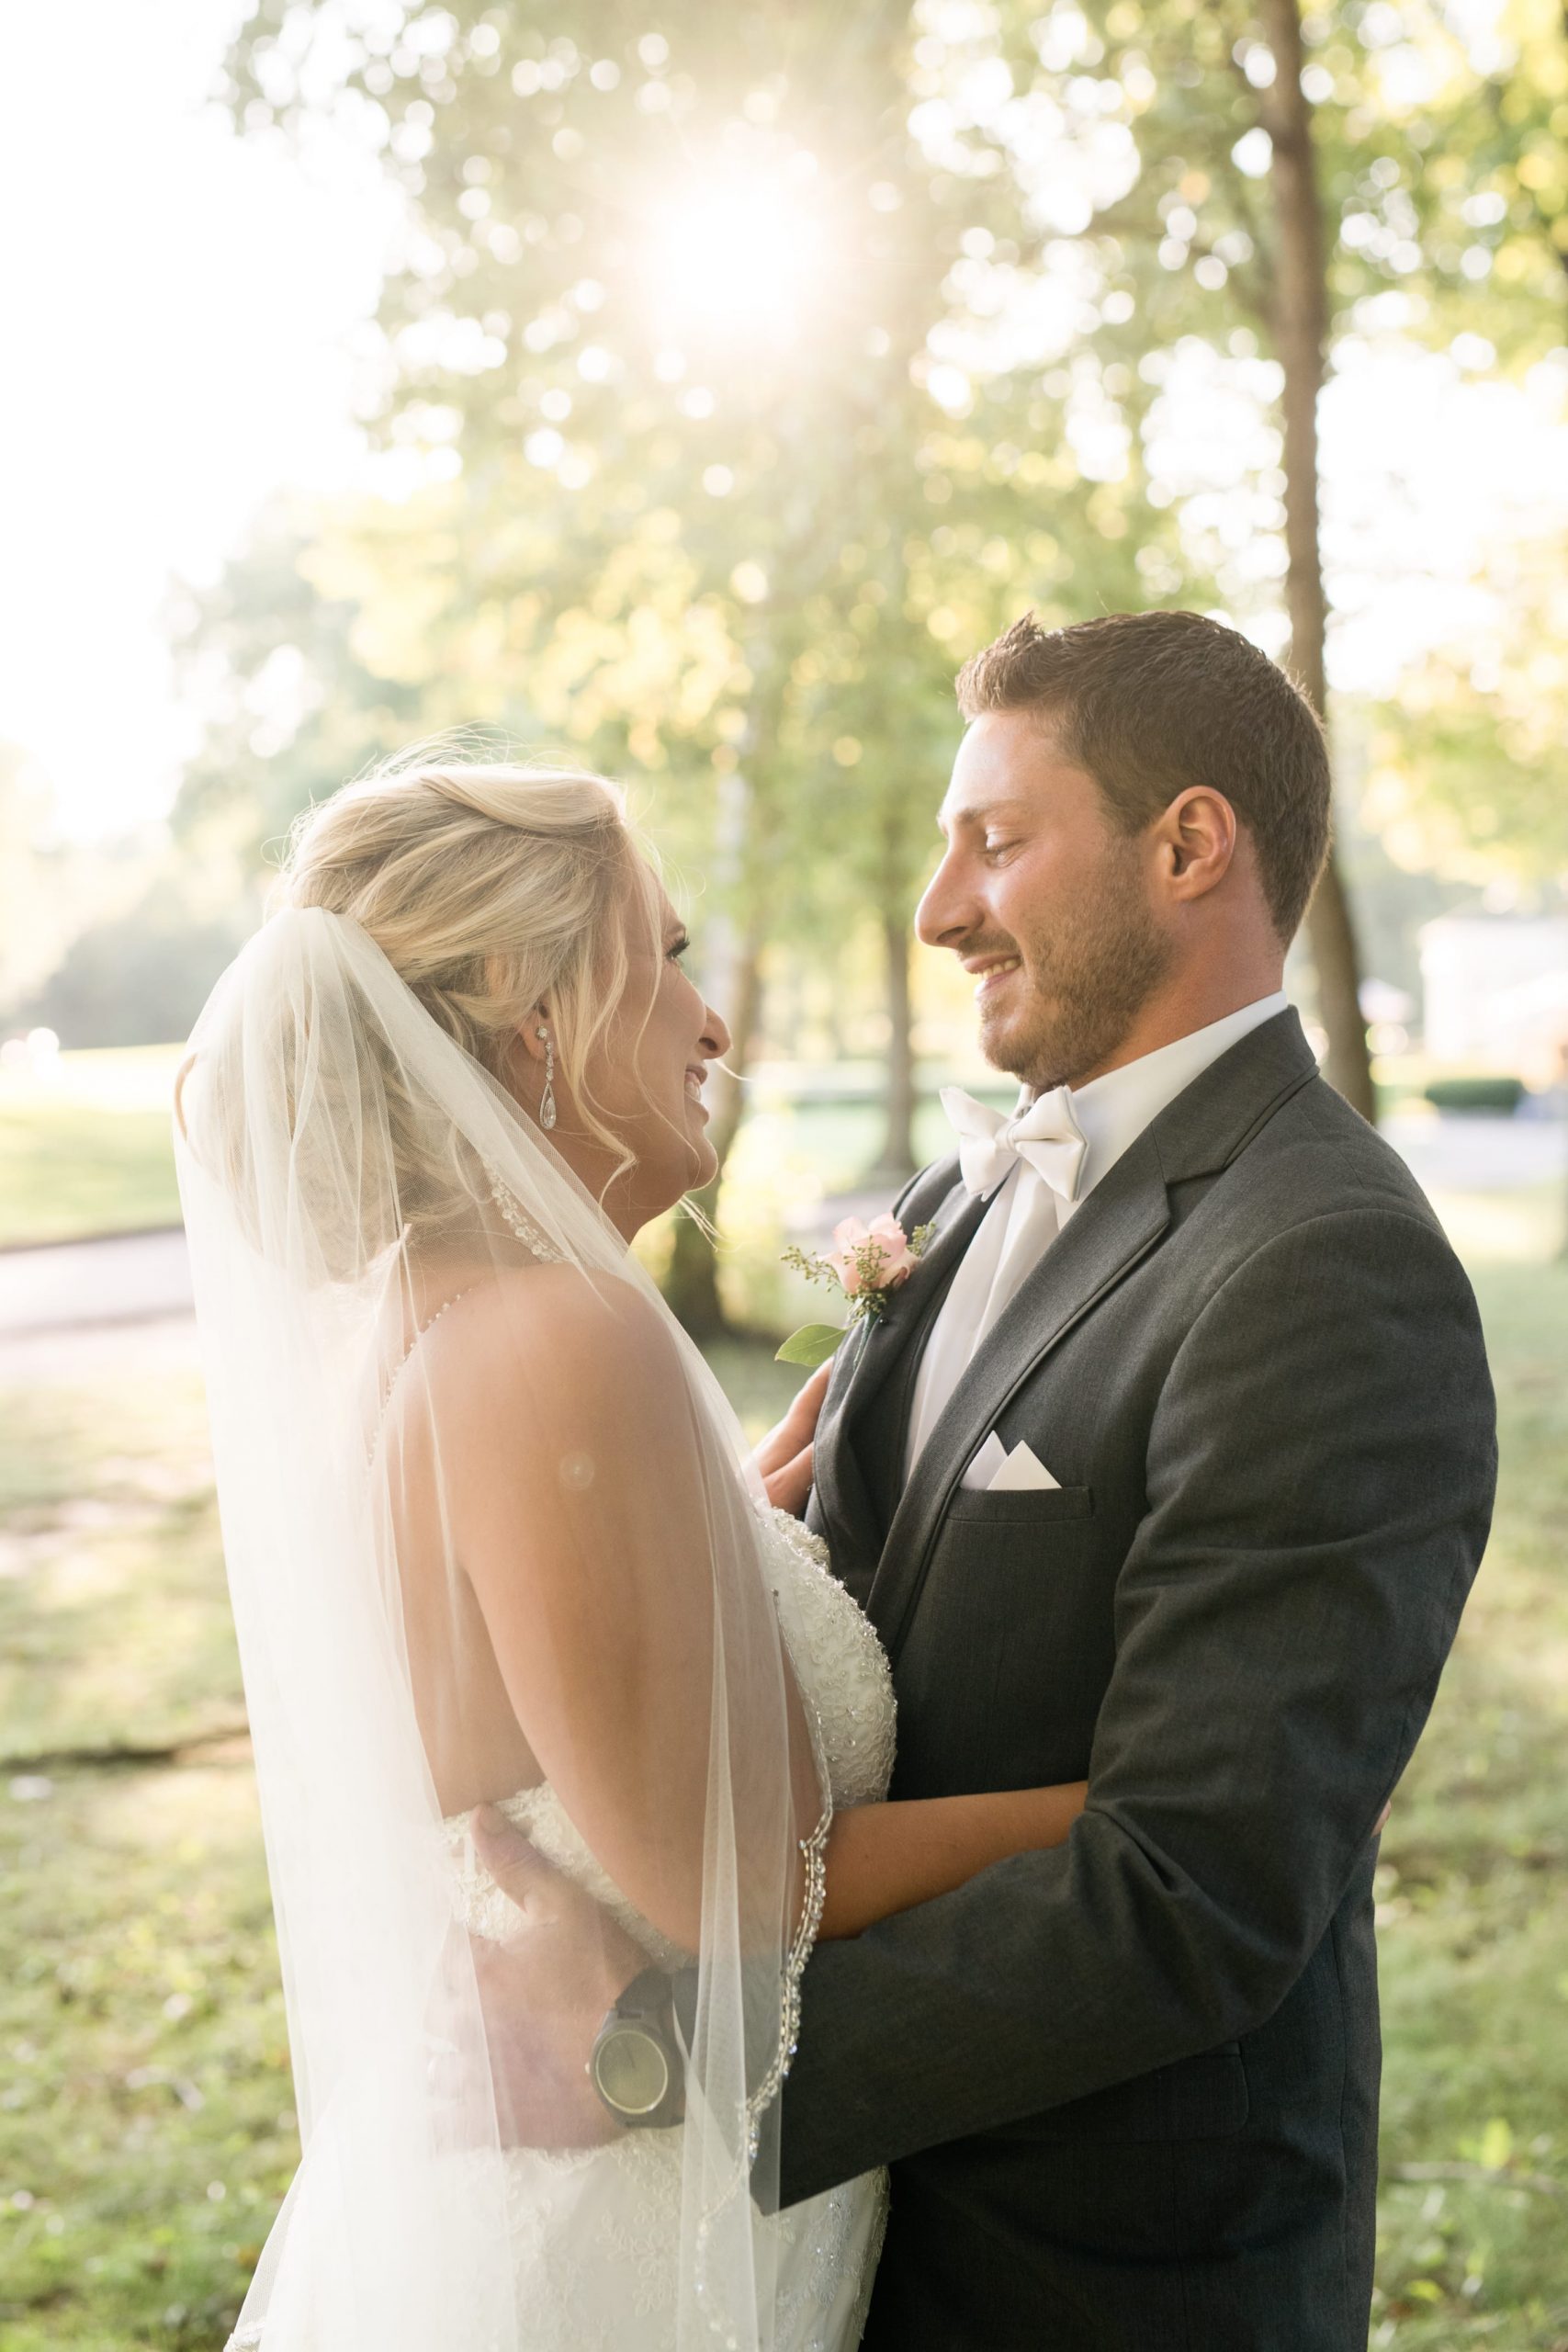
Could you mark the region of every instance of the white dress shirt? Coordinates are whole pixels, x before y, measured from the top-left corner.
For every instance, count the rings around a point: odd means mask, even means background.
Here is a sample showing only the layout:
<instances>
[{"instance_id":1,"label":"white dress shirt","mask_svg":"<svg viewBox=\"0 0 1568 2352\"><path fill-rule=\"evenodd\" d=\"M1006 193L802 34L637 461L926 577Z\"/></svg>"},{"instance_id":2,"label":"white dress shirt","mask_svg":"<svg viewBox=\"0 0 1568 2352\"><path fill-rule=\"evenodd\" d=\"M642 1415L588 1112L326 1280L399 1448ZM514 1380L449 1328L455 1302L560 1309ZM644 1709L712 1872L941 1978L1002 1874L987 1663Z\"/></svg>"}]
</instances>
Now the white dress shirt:
<instances>
[{"instance_id":1,"label":"white dress shirt","mask_svg":"<svg viewBox=\"0 0 1568 2352\"><path fill-rule=\"evenodd\" d=\"M1027 1164L1018 1161L1000 1184L951 1283L922 1356L911 1409L905 1464L906 1479L964 1373L996 1321L1067 1219L1155 1117L1232 1045L1289 1006L1285 993L1276 992L1068 1092L1071 1111L1087 1143L1073 1199L1065 1201ZM1027 1086L1021 1092L1021 1108L1033 1098Z\"/></svg>"}]
</instances>

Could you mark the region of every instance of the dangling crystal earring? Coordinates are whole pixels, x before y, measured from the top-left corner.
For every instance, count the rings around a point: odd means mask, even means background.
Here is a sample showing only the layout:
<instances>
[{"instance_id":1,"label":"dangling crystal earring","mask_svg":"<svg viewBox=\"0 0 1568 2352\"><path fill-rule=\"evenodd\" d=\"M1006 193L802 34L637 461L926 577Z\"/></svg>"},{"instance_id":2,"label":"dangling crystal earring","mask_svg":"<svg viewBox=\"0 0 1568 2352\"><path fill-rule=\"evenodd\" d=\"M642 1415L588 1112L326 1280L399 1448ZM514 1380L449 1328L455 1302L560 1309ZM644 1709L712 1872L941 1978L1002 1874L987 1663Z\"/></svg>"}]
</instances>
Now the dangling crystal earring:
<instances>
[{"instance_id":1,"label":"dangling crystal earring","mask_svg":"<svg viewBox=\"0 0 1568 2352\"><path fill-rule=\"evenodd\" d=\"M553 1091L553 1072L554 1065L553 1046L547 1029L541 1025L536 1031L536 1037L545 1044L547 1059L547 1075L539 1110L539 1124L545 1131L552 1130L557 1123L557 1107Z\"/></svg>"}]
</instances>

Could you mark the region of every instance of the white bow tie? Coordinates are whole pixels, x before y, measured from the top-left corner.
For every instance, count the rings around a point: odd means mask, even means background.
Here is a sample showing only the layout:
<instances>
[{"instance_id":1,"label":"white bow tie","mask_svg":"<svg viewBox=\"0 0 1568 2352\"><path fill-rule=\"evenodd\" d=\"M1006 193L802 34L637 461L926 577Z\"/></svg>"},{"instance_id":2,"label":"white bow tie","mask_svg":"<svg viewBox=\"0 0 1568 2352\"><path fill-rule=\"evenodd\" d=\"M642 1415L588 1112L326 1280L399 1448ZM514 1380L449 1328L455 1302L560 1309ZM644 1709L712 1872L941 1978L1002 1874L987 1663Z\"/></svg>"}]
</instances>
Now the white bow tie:
<instances>
[{"instance_id":1,"label":"white bow tie","mask_svg":"<svg viewBox=\"0 0 1568 2352\"><path fill-rule=\"evenodd\" d=\"M995 1191L1020 1159L1033 1170L1064 1202L1073 1203L1089 1143L1074 1117L1067 1088L1058 1087L1009 1115L991 1110L960 1089L942 1089L941 1102L959 1137L960 1166L964 1182L971 1194L984 1198Z\"/></svg>"}]
</instances>

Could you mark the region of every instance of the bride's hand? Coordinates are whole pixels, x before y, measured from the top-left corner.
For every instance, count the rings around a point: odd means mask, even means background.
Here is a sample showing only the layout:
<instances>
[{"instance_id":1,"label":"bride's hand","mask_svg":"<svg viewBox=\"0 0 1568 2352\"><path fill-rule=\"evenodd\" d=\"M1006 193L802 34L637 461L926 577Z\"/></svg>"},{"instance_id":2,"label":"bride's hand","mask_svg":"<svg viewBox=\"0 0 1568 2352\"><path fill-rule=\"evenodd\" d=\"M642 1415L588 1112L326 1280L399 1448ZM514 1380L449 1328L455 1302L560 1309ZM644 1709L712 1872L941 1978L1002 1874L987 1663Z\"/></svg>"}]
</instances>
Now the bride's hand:
<instances>
[{"instance_id":1,"label":"bride's hand","mask_svg":"<svg viewBox=\"0 0 1568 2352\"><path fill-rule=\"evenodd\" d=\"M814 1433L832 1369L831 1358L813 1374L798 1393L785 1415L758 1445L754 1455L772 1505L799 1518L803 1514L812 1486Z\"/></svg>"},{"instance_id":2,"label":"bride's hand","mask_svg":"<svg viewBox=\"0 0 1568 2352\"><path fill-rule=\"evenodd\" d=\"M502 2140L508 2146L583 2149L616 2139L621 2129L596 2095L587 2071L589 2053L605 2014L648 1963L647 1954L591 1896L547 1862L521 1833L491 1808L480 1807L472 1816L471 1832L478 1858L517 1912L504 1941L470 1937Z\"/></svg>"}]
</instances>

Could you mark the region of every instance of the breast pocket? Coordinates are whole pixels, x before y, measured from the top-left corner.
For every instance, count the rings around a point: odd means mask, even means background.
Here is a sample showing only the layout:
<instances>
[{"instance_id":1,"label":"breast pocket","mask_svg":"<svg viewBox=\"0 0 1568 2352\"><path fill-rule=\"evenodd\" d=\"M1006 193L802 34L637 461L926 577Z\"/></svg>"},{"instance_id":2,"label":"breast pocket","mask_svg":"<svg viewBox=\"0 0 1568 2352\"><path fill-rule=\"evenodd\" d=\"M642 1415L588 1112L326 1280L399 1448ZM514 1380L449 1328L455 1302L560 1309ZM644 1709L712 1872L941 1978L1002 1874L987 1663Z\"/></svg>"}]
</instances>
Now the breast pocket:
<instances>
[{"instance_id":1,"label":"breast pocket","mask_svg":"<svg viewBox=\"0 0 1568 2352\"><path fill-rule=\"evenodd\" d=\"M943 1533L995 1531L1024 1533L1045 1531L1061 1522L1086 1521L1093 1517L1093 1492L1089 1487L1059 1487L1051 1488L1007 1491L972 1491L960 1487L952 1495L944 1519Z\"/></svg>"},{"instance_id":2,"label":"breast pocket","mask_svg":"<svg viewBox=\"0 0 1568 2352\"><path fill-rule=\"evenodd\" d=\"M968 1579L1001 1576L1045 1576L1089 1555L1092 1548L1095 1498L1088 1486L995 1493L959 1490L953 1495L936 1539L934 1559Z\"/></svg>"},{"instance_id":3,"label":"breast pocket","mask_svg":"<svg viewBox=\"0 0 1568 2352\"><path fill-rule=\"evenodd\" d=\"M900 1765L896 1794L953 1793L978 1788L1026 1787L1080 1776L1112 1657L1112 1580L1097 1555L1094 1495L1088 1487L995 1493L960 1491L952 1496L934 1542L926 1577L897 1659Z\"/></svg>"}]
</instances>

